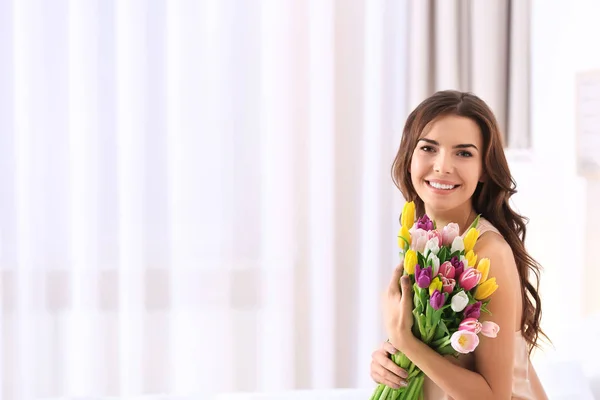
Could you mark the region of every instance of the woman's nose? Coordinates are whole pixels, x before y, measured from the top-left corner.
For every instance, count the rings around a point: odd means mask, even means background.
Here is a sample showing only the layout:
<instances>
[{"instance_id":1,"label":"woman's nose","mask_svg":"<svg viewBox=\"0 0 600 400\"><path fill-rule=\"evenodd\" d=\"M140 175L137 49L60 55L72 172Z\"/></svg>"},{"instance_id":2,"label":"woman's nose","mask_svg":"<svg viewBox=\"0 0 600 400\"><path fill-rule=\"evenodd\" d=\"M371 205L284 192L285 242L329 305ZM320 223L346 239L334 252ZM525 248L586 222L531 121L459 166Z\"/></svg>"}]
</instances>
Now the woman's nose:
<instances>
[{"instance_id":1,"label":"woman's nose","mask_svg":"<svg viewBox=\"0 0 600 400\"><path fill-rule=\"evenodd\" d=\"M450 157L442 153L439 153L436 158L434 162L434 171L441 174L448 174L452 172L453 170L453 166L452 161Z\"/></svg>"}]
</instances>

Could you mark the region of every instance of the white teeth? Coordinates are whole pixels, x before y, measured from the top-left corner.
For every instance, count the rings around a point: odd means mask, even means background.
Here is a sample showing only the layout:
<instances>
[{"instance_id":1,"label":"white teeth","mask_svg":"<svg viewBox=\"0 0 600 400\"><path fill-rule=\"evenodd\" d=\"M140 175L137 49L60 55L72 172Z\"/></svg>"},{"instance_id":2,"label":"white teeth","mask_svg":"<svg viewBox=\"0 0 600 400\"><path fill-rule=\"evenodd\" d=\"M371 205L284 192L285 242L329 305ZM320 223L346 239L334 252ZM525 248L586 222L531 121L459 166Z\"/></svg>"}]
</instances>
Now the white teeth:
<instances>
[{"instance_id":1,"label":"white teeth","mask_svg":"<svg viewBox=\"0 0 600 400\"><path fill-rule=\"evenodd\" d=\"M429 182L429 184L433 187L438 189L449 190L454 188L456 186L454 185L450 185L442 184L435 182Z\"/></svg>"}]
</instances>

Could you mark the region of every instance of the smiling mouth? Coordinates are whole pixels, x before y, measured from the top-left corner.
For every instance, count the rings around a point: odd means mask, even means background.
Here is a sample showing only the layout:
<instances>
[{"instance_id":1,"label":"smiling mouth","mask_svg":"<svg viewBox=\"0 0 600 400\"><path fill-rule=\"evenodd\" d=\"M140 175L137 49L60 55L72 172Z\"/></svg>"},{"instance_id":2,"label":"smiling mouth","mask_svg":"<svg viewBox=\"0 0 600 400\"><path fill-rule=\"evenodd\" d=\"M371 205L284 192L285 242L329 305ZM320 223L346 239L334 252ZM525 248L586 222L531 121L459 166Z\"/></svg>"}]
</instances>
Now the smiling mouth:
<instances>
[{"instance_id":1,"label":"smiling mouth","mask_svg":"<svg viewBox=\"0 0 600 400\"><path fill-rule=\"evenodd\" d=\"M461 185L444 184L436 182L428 181L425 182L431 187L435 189L442 190L452 190L460 186Z\"/></svg>"}]
</instances>

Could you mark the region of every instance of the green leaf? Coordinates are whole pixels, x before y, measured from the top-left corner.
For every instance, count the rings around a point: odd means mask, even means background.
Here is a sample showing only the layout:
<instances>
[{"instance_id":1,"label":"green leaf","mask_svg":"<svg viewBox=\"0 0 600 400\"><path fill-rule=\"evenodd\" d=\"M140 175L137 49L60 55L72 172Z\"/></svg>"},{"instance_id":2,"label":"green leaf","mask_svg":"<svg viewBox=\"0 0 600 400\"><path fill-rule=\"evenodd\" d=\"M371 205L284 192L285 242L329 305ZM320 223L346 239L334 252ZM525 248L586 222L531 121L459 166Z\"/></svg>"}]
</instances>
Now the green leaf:
<instances>
[{"instance_id":1,"label":"green leaf","mask_svg":"<svg viewBox=\"0 0 600 400\"><path fill-rule=\"evenodd\" d=\"M467 230L467 231L472 228L476 228L478 225L481 215L482 214L478 214L475 219L472 223Z\"/></svg>"},{"instance_id":2,"label":"green leaf","mask_svg":"<svg viewBox=\"0 0 600 400\"><path fill-rule=\"evenodd\" d=\"M418 293L416 288L414 288L413 295L413 299L414 309L419 309L421 306L421 302L420 297Z\"/></svg>"},{"instance_id":3,"label":"green leaf","mask_svg":"<svg viewBox=\"0 0 600 400\"><path fill-rule=\"evenodd\" d=\"M434 310L433 314L432 315L432 325L437 326L441 319L443 312L442 308L438 310Z\"/></svg>"},{"instance_id":4,"label":"green leaf","mask_svg":"<svg viewBox=\"0 0 600 400\"><path fill-rule=\"evenodd\" d=\"M469 305L475 303L476 301L473 296L471 292L472 291L466 291L465 289L464 293L465 292L468 298L468 303Z\"/></svg>"},{"instance_id":5,"label":"green leaf","mask_svg":"<svg viewBox=\"0 0 600 400\"><path fill-rule=\"evenodd\" d=\"M446 304L440 309L442 312L446 310L451 307L451 303L447 303L449 304Z\"/></svg>"},{"instance_id":6,"label":"green leaf","mask_svg":"<svg viewBox=\"0 0 600 400\"><path fill-rule=\"evenodd\" d=\"M425 312L426 318L426 327L428 328L432 326L432 313L433 309L429 303L426 306L426 314Z\"/></svg>"},{"instance_id":7,"label":"green leaf","mask_svg":"<svg viewBox=\"0 0 600 400\"><path fill-rule=\"evenodd\" d=\"M411 329L413 334L417 339L421 339L422 337L420 330L419 321L419 314L417 310L415 309L414 308L412 313L414 318L412 329Z\"/></svg>"},{"instance_id":8,"label":"green leaf","mask_svg":"<svg viewBox=\"0 0 600 400\"><path fill-rule=\"evenodd\" d=\"M440 265L444 262L449 260L446 258L448 254L448 248L444 247L442 247L439 252L438 255L438 257L440 261Z\"/></svg>"},{"instance_id":9,"label":"green leaf","mask_svg":"<svg viewBox=\"0 0 600 400\"><path fill-rule=\"evenodd\" d=\"M425 265L425 260L422 254L420 253L421 252L417 253L417 262L423 269Z\"/></svg>"},{"instance_id":10,"label":"green leaf","mask_svg":"<svg viewBox=\"0 0 600 400\"><path fill-rule=\"evenodd\" d=\"M402 239L404 241L404 245L403 249L404 251L409 250L407 249L411 246L410 245L407 239L400 235L398 235L398 238Z\"/></svg>"},{"instance_id":11,"label":"green leaf","mask_svg":"<svg viewBox=\"0 0 600 400\"><path fill-rule=\"evenodd\" d=\"M423 306L422 312L424 312L426 307L428 303L429 305L429 296L428 289L423 289L419 288L419 294L421 302Z\"/></svg>"},{"instance_id":12,"label":"green leaf","mask_svg":"<svg viewBox=\"0 0 600 400\"><path fill-rule=\"evenodd\" d=\"M461 250L457 250L457 251L451 253L449 257L449 259L453 258L454 257L460 257L462 251Z\"/></svg>"},{"instance_id":13,"label":"green leaf","mask_svg":"<svg viewBox=\"0 0 600 400\"><path fill-rule=\"evenodd\" d=\"M449 344L447 345L437 349L436 351L440 354L443 355L454 355L457 353L451 345L452 344Z\"/></svg>"},{"instance_id":14,"label":"green leaf","mask_svg":"<svg viewBox=\"0 0 600 400\"><path fill-rule=\"evenodd\" d=\"M441 320L438 326L439 330L445 335L450 335L450 334L447 327L445 322L442 320Z\"/></svg>"},{"instance_id":15,"label":"green leaf","mask_svg":"<svg viewBox=\"0 0 600 400\"><path fill-rule=\"evenodd\" d=\"M441 326L442 323L443 325L443 321L439 321L439 322L436 326L436 330L432 340L433 340L434 343L441 338L442 338L446 335L445 334Z\"/></svg>"},{"instance_id":16,"label":"green leaf","mask_svg":"<svg viewBox=\"0 0 600 400\"><path fill-rule=\"evenodd\" d=\"M424 341L426 343L431 343L431 341L432 341L436 331L436 325L430 325L432 326L428 327L427 335Z\"/></svg>"},{"instance_id":17,"label":"green leaf","mask_svg":"<svg viewBox=\"0 0 600 400\"><path fill-rule=\"evenodd\" d=\"M425 337L426 335L426 319L425 315L421 314L419 315L418 316L418 322L421 339Z\"/></svg>"},{"instance_id":18,"label":"green leaf","mask_svg":"<svg viewBox=\"0 0 600 400\"><path fill-rule=\"evenodd\" d=\"M436 349L444 347L450 344L451 342L450 336L446 335L434 341L433 341L431 345L432 348Z\"/></svg>"},{"instance_id":19,"label":"green leaf","mask_svg":"<svg viewBox=\"0 0 600 400\"><path fill-rule=\"evenodd\" d=\"M487 301L482 303L481 310L481 312L484 312L488 314L488 315L492 315L492 313L488 310L487 305L489 304L489 300Z\"/></svg>"}]
</instances>

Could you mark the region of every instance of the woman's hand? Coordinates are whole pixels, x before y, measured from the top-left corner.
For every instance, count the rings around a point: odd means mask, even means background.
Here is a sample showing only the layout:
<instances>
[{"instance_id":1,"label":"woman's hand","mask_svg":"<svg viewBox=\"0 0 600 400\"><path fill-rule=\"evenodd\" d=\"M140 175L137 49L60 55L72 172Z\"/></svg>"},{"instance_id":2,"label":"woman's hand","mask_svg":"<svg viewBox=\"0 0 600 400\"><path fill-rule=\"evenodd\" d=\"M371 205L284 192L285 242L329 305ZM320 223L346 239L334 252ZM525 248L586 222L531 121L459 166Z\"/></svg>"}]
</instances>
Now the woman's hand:
<instances>
[{"instance_id":1,"label":"woman's hand","mask_svg":"<svg viewBox=\"0 0 600 400\"><path fill-rule=\"evenodd\" d=\"M409 275L403 275L403 266L401 263L394 271L390 284L387 291L384 295L383 307L384 313L383 317L389 340L396 349L403 351L404 346L408 345L408 340L413 339L414 337L411 330L413 323L413 317L412 312L413 308L412 291Z\"/></svg>"},{"instance_id":2,"label":"woman's hand","mask_svg":"<svg viewBox=\"0 0 600 400\"><path fill-rule=\"evenodd\" d=\"M383 384L395 389L407 386L406 378L408 377L408 373L397 365L390 359L390 355L396 353L397 351L390 342L384 342L381 348L373 352L371 366L371 377L376 383Z\"/></svg>"}]
</instances>

